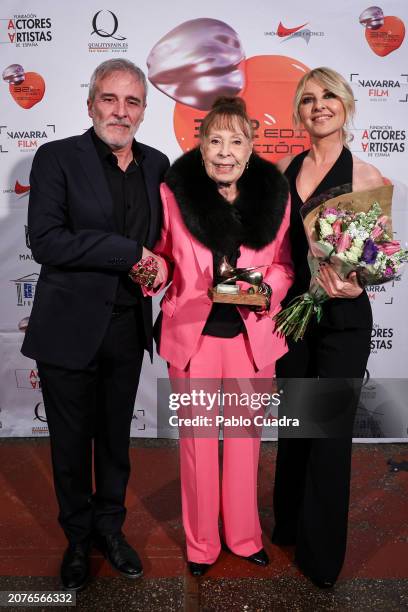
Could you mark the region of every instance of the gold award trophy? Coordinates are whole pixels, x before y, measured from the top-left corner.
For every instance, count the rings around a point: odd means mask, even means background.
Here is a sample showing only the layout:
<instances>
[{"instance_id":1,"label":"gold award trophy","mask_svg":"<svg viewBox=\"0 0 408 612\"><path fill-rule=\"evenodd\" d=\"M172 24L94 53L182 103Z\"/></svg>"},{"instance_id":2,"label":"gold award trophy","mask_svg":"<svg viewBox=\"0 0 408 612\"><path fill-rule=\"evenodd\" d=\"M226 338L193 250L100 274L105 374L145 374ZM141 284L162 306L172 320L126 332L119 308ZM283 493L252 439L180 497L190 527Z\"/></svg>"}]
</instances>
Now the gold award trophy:
<instances>
[{"instance_id":1,"label":"gold award trophy","mask_svg":"<svg viewBox=\"0 0 408 612\"><path fill-rule=\"evenodd\" d=\"M244 268L237 268L230 265L226 256L224 256L221 261L218 270L218 274L223 280L214 287L208 290L208 294L213 302L239 305L244 306L256 306L262 309L268 309L269 296L261 291L261 286L263 282L263 275L258 268L267 267L266 265ZM242 281L250 285L248 289L244 289L234 283L237 281Z\"/></svg>"}]
</instances>

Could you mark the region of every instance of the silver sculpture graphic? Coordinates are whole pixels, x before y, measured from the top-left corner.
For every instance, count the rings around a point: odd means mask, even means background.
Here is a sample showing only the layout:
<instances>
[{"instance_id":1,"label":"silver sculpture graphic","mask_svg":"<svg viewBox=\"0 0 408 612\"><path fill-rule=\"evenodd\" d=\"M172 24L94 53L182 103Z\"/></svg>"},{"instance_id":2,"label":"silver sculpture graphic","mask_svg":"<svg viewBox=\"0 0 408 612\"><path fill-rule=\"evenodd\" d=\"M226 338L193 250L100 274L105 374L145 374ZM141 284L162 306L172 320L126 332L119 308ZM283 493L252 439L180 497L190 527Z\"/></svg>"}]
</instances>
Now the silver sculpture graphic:
<instances>
[{"instance_id":1,"label":"silver sculpture graphic","mask_svg":"<svg viewBox=\"0 0 408 612\"><path fill-rule=\"evenodd\" d=\"M3 80L9 83L9 84L13 84L17 85L23 82L25 78L25 74L23 66L19 64L12 64L3 70L2 76Z\"/></svg>"},{"instance_id":2,"label":"silver sculpture graphic","mask_svg":"<svg viewBox=\"0 0 408 612\"><path fill-rule=\"evenodd\" d=\"M184 22L169 32L154 45L147 58L148 78L153 85L169 97L188 106L203 110L209 110L217 97L221 95L236 96L243 88L245 83L243 70L240 64L246 57L237 34L229 25L219 20L207 18L200 18Z\"/></svg>"},{"instance_id":3,"label":"silver sculpture graphic","mask_svg":"<svg viewBox=\"0 0 408 612\"><path fill-rule=\"evenodd\" d=\"M382 8L375 6L373 6L366 9L360 14L359 19L360 24L364 25L367 29L371 29L375 30L378 29L384 25L384 14Z\"/></svg>"}]
</instances>

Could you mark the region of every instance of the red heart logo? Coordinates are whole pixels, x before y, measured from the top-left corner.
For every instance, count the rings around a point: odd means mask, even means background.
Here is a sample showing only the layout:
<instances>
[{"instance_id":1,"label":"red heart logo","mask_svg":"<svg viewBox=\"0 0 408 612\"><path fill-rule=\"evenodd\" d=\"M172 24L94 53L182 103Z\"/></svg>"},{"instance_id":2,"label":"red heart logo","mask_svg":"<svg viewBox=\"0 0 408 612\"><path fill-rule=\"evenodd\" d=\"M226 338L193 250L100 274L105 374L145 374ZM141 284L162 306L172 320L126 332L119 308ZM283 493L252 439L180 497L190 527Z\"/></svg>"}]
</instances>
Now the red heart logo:
<instances>
[{"instance_id":1,"label":"red heart logo","mask_svg":"<svg viewBox=\"0 0 408 612\"><path fill-rule=\"evenodd\" d=\"M405 37L405 26L400 18L393 16L386 16L384 19L384 23L379 29L372 29L366 28L365 33L366 39L373 52L382 57L386 56L400 47Z\"/></svg>"},{"instance_id":2,"label":"red heart logo","mask_svg":"<svg viewBox=\"0 0 408 612\"><path fill-rule=\"evenodd\" d=\"M42 100L45 90L45 84L44 80L40 74L33 72L26 72L25 75L24 81L18 84L9 84L9 90L16 103L25 109L29 109Z\"/></svg>"}]
</instances>

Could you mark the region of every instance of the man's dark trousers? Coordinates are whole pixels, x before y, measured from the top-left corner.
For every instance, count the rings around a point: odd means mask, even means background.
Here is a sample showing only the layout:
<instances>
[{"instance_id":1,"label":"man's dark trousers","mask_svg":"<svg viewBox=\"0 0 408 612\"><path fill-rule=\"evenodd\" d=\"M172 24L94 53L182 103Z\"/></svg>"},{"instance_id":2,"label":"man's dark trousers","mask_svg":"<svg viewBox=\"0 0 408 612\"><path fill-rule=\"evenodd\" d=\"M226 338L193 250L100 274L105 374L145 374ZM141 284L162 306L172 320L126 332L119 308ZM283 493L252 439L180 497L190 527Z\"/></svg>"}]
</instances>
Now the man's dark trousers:
<instances>
[{"instance_id":1,"label":"man's dark trousers","mask_svg":"<svg viewBox=\"0 0 408 612\"><path fill-rule=\"evenodd\" d=\"M125 495L130 471L129 452L129 437L144 348L144 332L140 322L142 317L137 306L126 311L113 314L101 347L89 366L81 370L71 370L38 362L38 366L50 435L55 488L60 509L59 520L68 540L73 543L86 539L95 530L102 535L114 534L120 531L125 518ZM92 438L94 450L95 495L92 495Z\"/></svg>"}]
</instances>

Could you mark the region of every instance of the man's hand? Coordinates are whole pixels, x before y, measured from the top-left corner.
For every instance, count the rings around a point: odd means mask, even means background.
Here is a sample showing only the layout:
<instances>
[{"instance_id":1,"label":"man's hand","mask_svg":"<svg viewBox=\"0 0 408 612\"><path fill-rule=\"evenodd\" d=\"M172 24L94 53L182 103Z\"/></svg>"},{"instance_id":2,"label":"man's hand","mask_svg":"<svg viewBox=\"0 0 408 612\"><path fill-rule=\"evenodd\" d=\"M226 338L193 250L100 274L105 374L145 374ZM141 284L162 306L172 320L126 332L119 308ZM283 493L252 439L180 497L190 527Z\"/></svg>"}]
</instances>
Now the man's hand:
<instances>
[{"instance_id":1,"label":"man's hand","mask_svg":"<svg viewBox=\"0 0 408 612\"><path fill-rule=\"evenodd\" d=\"M145 247L143 247L142 254L142 260L148 257L152 257L157 263L158 267L158 271L155 280L153 284L153 289L157 288L157 287L167 280L167 268L163 258L155 254Z\"/></svg>"},{"instance_id":2,"label":"man's hand","mask_svg":"<svg viewBox=\"0 0 408 612\"><path fill-rule=\"evenodd\" d=\"M317 283L324 289L330 298L348 298L350 299L358 297L363 291L362 287L358 283L356 271L351 273L345 281L341 279L333 267L333 266L327 263L321 263L319 274L316 278Z\"/></svg>"}]
</instances>

